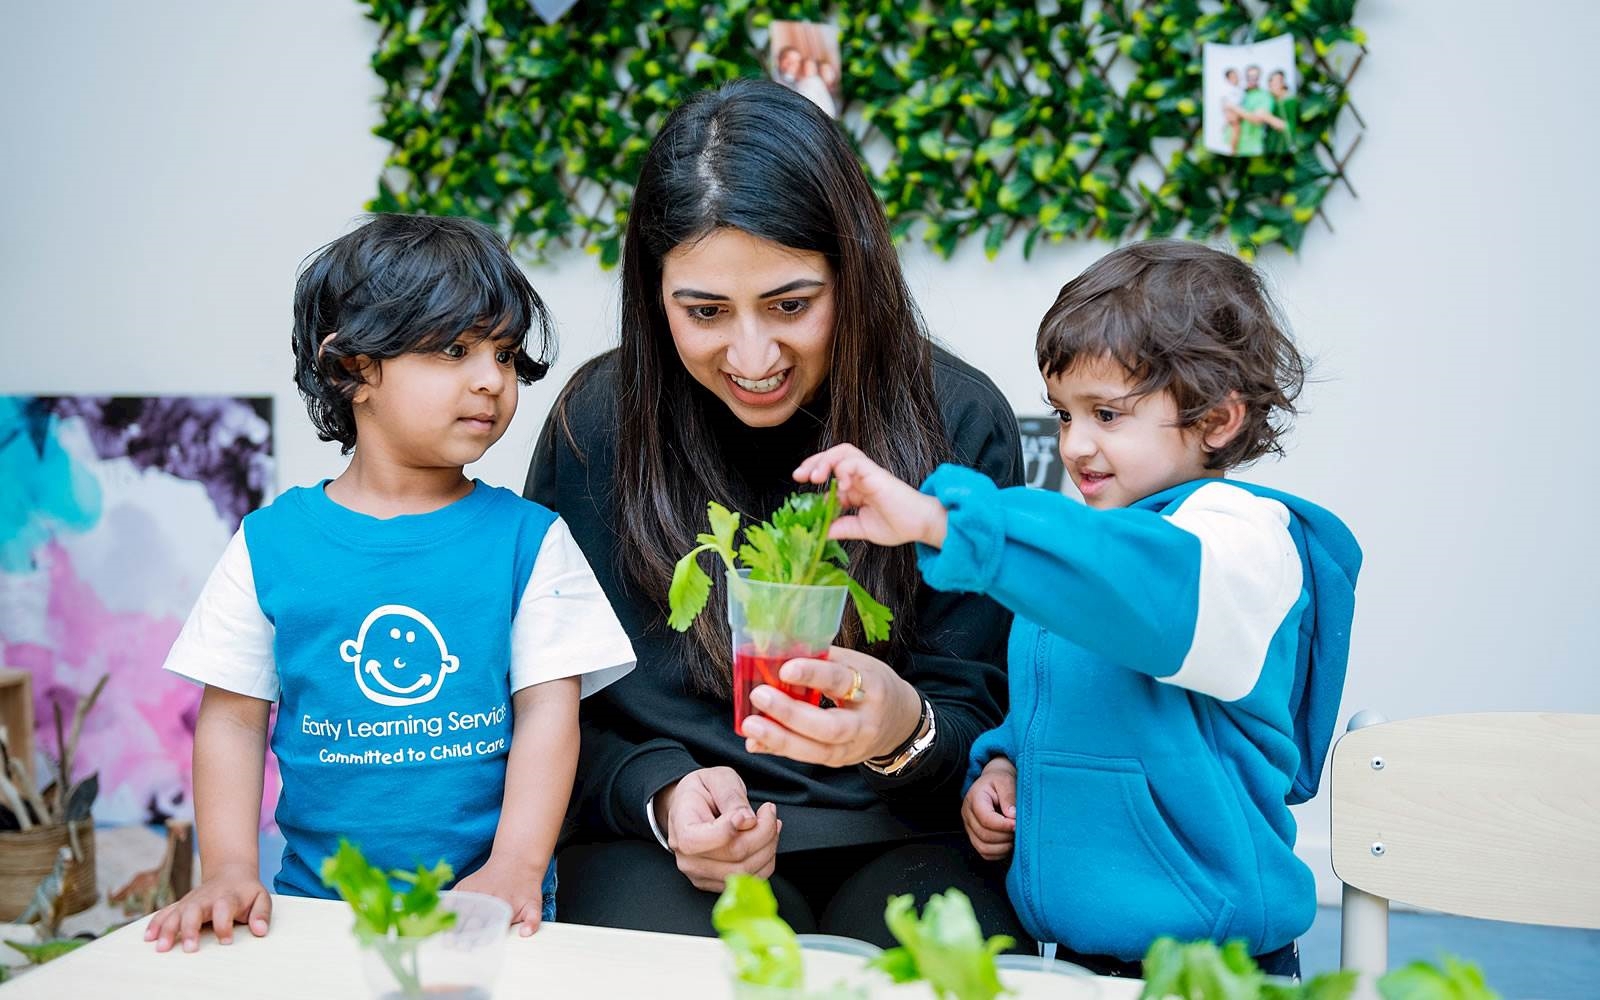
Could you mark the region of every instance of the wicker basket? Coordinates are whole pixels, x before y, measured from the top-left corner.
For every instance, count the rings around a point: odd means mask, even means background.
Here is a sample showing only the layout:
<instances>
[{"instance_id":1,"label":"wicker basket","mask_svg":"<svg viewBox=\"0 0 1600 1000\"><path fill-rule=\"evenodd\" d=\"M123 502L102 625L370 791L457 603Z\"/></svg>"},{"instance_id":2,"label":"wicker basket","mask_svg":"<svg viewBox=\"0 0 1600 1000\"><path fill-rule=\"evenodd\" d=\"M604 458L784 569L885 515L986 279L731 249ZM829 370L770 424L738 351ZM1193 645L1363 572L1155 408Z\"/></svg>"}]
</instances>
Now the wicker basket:
<instances>
[{"instance_id":1,"label":"wicker basket","mask_svg":"<svg viewBox=\"0 0 1600 1000\"><path fill-rule=\"evenodd\" d=\"M67 825L62 824L22 831L0 832L0 921L14 920L26 909L38 884L52 871L60 848L70 846ZM98 898L94 849L94 830L92 820L80 820L73 824L82 858L67 863L64 892L65 902L63 915L80 912L94 905Z\"/></svg>"}]
</instances>

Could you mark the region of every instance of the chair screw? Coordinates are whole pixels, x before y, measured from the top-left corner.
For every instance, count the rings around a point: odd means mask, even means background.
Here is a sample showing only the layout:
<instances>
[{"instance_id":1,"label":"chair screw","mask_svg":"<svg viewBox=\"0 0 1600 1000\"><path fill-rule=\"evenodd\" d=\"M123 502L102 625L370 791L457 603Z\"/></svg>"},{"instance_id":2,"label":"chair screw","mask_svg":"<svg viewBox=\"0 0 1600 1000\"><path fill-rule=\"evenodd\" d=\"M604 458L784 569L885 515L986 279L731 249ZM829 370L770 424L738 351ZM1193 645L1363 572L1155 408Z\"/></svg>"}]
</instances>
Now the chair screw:
<instances>
[{"instance_id":1,"label":"chair screw","mask_svg":"<svg viewBox=\"0 0 1600 1000\"><path fill-rule=\"evenodd\" d=\"M1384 855L1386 849L1384 844L1381 841L1372 843L1370 850L1372 855L1376 857L1380 857Z\"/></svg>"},{"instance_id":2,"label":"chair screw","mask_svg":"<svg viewBox=\"0 0 1600 1000\"><path fill-rule=\"evenodd\" d=\"M1371 760L1371 768L1375 771L1380 771L1384 769L1385 765L1384 758L1380 756L1374 756Z\"/></svg>"}]
</instances>

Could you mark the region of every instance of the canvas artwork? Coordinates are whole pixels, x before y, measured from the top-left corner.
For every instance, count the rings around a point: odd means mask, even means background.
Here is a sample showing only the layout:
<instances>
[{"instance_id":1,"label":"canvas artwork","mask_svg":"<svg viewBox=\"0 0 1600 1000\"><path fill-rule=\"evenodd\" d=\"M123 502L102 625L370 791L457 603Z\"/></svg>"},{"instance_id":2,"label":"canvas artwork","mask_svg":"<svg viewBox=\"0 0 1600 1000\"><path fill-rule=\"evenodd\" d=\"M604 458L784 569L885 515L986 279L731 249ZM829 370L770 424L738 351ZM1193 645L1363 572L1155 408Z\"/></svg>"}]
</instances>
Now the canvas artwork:
<instances>
[{"instance_id":1,"label":"canvas artwork","mask_svg":"<svg viewBox=\"0 0 1600 1000\"><path fill-rule=\"evenodd\" d=\"M103 674L110 679L85 724L78 750L79 774L99 771L100 792L93 812L98 823L146 823L191 815L191 751L200 688L160 668L209 572L245 515L273 495L272 422L270 397L0 397L0 565L0 664L28 672L33 687L36 750L55 751L55 707L70 722L73 710ZM266 800L275 802L278 776L269 760Z\"/></svg>"}]
</instances>

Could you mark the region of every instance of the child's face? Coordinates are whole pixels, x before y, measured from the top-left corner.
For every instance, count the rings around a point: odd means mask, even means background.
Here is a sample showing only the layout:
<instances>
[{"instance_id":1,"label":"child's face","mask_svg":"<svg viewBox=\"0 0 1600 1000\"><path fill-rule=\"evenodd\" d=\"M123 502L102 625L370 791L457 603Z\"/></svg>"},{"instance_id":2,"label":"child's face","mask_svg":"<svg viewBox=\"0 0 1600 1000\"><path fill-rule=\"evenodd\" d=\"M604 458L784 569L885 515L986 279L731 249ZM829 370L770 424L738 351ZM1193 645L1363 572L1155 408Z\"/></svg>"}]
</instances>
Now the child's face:
<instances>
[{"instance_id":1,"label":"child's face","mask_svg":"<svg viewBox=\"0 0 1600 1000\"><path fill-rule=\"evenodd\" d=\"M354 401L358 448L369 457L382 457L404 468L458 468L477 460L504 434L516 410L518 395L514 347L503 340L462 336L436 353L407 353L372 366L367 373L369 383L361 388Z\"/></svg>"},{"instance_id":2,"label":"child's face","mask_svg":"<svg viewBox=\"0 0 1600 1000\"><path fill-rule=\"evenodd\" d=\"M1169 392L1129 399L1133 385L1122 365L1111 358L1081 360L1071 370L1046 378L1049 402L1061 423L1057 448L1068 473L1089 506L1098 509L1121 508L1166 488L1199 478L1222 476L1220 471L1207 470L1203 436L1199 430L1177 427L1177 408Z\"/></svg>"}]
</instances>

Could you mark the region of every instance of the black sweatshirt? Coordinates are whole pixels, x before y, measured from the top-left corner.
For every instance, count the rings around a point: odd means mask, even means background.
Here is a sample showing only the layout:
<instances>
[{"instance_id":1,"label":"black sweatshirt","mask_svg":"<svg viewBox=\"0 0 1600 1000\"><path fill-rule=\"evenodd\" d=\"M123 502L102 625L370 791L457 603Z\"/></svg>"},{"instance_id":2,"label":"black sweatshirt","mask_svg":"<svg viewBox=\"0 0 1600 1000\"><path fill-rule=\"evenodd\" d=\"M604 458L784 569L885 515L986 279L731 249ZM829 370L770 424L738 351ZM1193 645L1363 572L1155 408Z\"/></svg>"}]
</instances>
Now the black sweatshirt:
<instances>
[{"instance_id":1,"label":"black sweatshirt","mask_svg":"<svg viewBox=\"0 0 1600 1000\"><path fill-rule=\"evenodd\" d=\"M665 609L644 597L622 571L613 494L615 443L615 355L602 356L584 375L568 401L567 415L576 451L552 413L537 445L523 494L561 514L585 554L633 644L639 663L634 671L582 703L582 741L575 806L578 842L625 837L652 839L645 804L657 791L696 769L722 765L732 767L746 782L752 807L772 800L784 824L781 851L878 842L959 829L960 793L972 741L1002 720L1006 696L1005 647L1011 616L989 599L972 594L946 594L918 585L915 637L901 675L932 702L937 721L937 741L900 776L882 776L860 766L837 769L747 752L733 728L729 699L695 692L684 665L693 639L665 626ZM1021 484L1023 471L1017 423L1005 399L987 377L946 352L935 349L935 390L953 462L978 469L1003 487ZM791 473L819 444L820 425L804 411L777 428L749 428L708 393L719 439L705 443L737 458L733 465L746 480L757 503L747 512L763 519L797 488Z\"/></svg>"}]
</instances>

